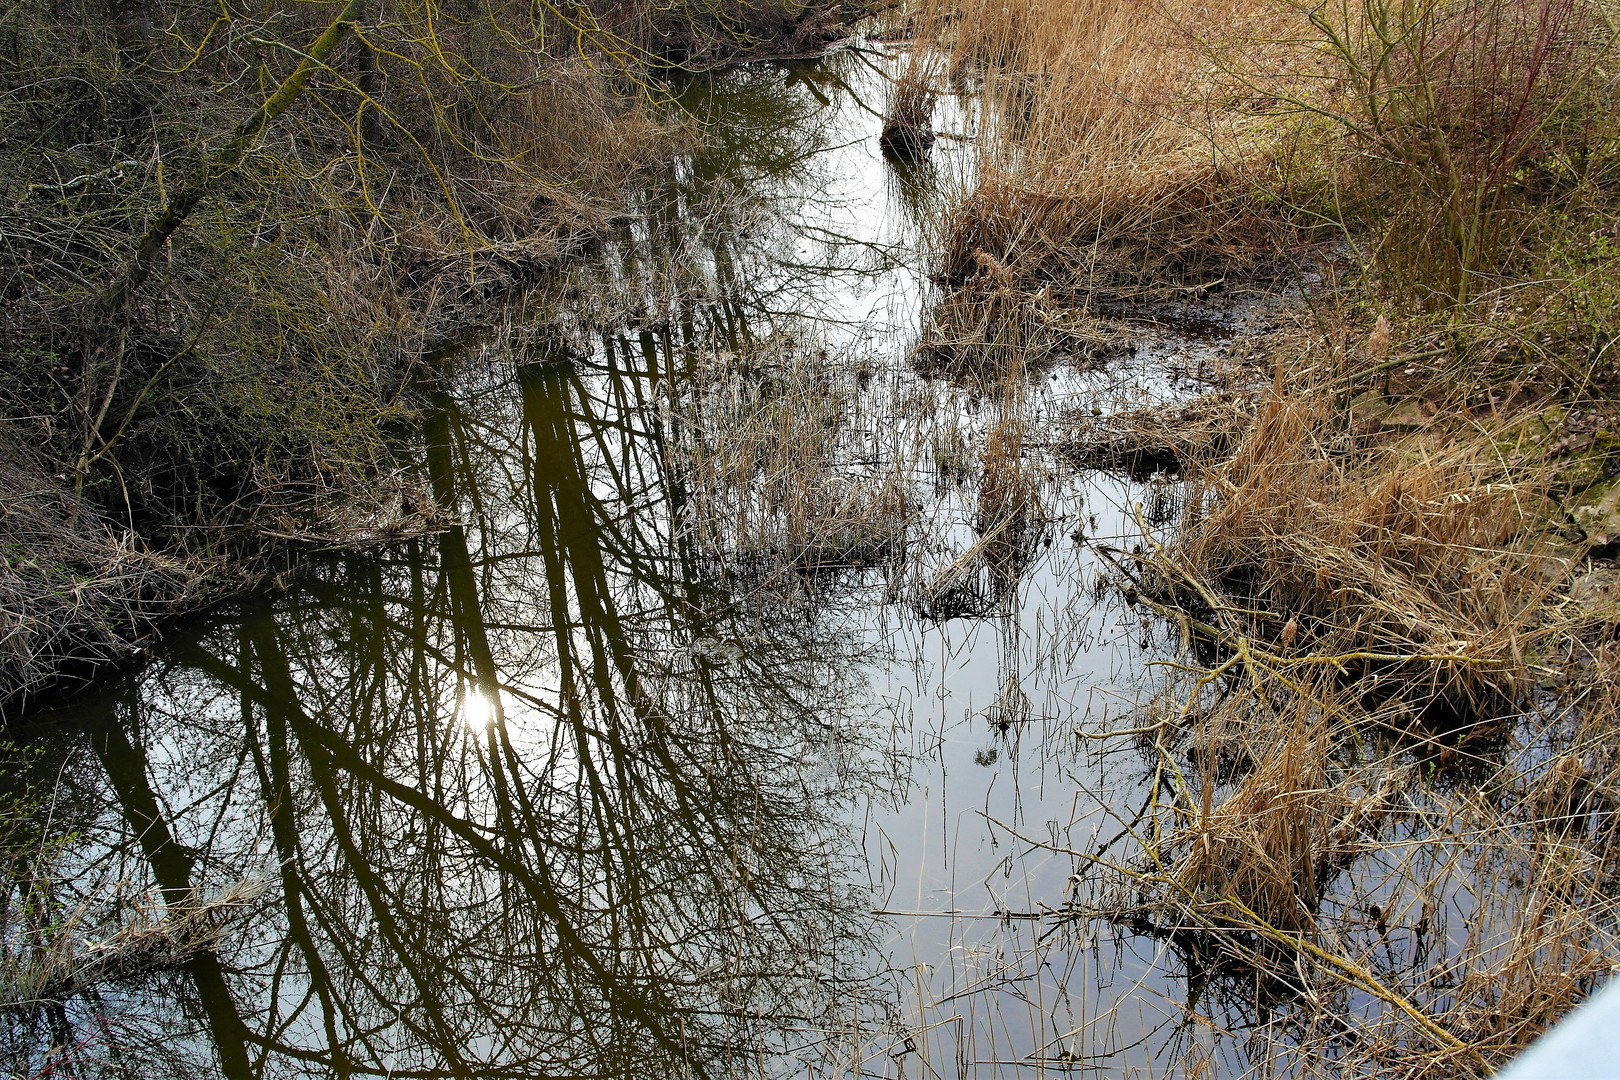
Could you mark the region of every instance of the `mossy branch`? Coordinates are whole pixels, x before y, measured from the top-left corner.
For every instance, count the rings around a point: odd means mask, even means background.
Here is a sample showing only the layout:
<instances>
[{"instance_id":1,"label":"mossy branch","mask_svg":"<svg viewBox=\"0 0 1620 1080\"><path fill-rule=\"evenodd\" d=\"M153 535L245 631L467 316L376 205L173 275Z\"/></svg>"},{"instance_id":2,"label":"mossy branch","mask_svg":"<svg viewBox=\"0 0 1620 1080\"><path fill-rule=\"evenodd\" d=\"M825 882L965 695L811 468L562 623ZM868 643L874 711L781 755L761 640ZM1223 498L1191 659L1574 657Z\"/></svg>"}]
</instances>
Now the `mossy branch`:
<instances>
[{"instance_id":1,"label":"mossy branch","mask_svg":"<svg viewBox=\"0 0 1620 1080\"><path fill-rule=\"evenodd\" d=\"M214 192L220 182L241 164L267 127L301 97L317 69L326 67L325 60L355 26L366 0L348 0L338 15L309 47L295 69L253 113L239 124L229 141L210 155L202 169L169 198L155 221L141 239L134 257L112 287L104 294L98 306L100 315L110 315L121 310L136 290L147 280L163 248L200 202Z\"/></svg>"}]
</instances>

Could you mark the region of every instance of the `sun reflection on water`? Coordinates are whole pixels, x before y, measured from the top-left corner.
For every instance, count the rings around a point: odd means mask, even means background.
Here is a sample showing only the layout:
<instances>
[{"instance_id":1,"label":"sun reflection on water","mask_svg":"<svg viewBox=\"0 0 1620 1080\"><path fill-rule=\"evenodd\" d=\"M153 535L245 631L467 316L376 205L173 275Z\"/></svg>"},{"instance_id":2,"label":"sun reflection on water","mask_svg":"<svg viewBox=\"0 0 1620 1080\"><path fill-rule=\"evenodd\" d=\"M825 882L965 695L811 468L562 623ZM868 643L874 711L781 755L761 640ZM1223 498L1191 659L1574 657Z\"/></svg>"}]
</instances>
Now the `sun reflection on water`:
<instances>
[{"instance_id":1,"label":"sun reflection on water","mask_svg":"<svg viewBox=\"0 0 1620 1080\"><path fill-rule=\"evenodd\" d=\"M493 725L496 717L496 706L494 700L482 691L469 688L464 691L461 706L461 713L468 728L475 731L481 731Z\"/></svg>"}]
</instances>

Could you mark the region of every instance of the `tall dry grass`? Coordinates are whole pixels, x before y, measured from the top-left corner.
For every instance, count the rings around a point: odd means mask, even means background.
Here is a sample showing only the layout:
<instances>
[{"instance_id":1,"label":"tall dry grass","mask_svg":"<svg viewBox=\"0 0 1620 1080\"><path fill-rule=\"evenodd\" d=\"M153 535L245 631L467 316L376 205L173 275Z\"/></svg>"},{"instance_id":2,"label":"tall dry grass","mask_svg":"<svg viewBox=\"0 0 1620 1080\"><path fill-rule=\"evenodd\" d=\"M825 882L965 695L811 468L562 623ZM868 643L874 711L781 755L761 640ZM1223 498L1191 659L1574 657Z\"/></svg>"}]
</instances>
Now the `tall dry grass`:
<instances>
[{"instance_id":1,"label":"tall dry grass","mask_svg":"<svg viewBox=\"0 0 1620 1080\"><path fill-rule=\"evenodd\" d=\"M1615 835L1608 819L1616 791L1609 703L1588 700L1570 714L1549 707L1529 739L1499 747L1469 746L1466 766L1437 767L1388 742L1353 738L1340 713L1326 715L1300 698L1294 713L1261 725L1245 714L1241 734L1214 714L1152 737L1166 792L1137 827L1141 854L1110 872L1104 897L1084 917L1103 917L1171 942L1240 1015L1259 1017L1246 1052L1259 1071L1302 1076L1477 1077L1497 1069L1610 975L1620 951L1614 928ZM1447 782L1465 767L1475 783Z\"/></svg>"},{"instance_id":2,"label":"tall dry grass","mask_svg":"<svg viewBox=\"0 0 1620 1080\"><path fill-rule=\"evenodd\" d=\"M1029 457L1027 448L1029 423L1026 417L1011 409L1009 415L988 428L980 454L980 471L974 522L990 566L1009 568L1027 566L1049 520L1043 497L1043 477ZM1010 571L1009 576L1016 578L1018 572Z\"/></svg>"},{"instance_id":3,"label":"tall dry grass","mask_svg":"<svg viewBox=\"0 0 1620 1080\"><path fill-rule=\"evenodd\" d=\"M1193 482L1182 530L1159 554L1162 584L1224 627L1298 649L1349 656L1337 666L1340 680L1368 679L1367 695L1386 694L1407 669L1426 689L1399 696L1404 706L1420 710L1443 700L1466 712L1482 700L1513 696L1538 611L1554 595L1547 560L1537 555L1547 508L1532 468L1507 469L1489 437L1440 434L1367 447L1335 415L1328 395L1273 393L1262 402L1252 426L1232 457ZM1437 657L1411 664L1364 655ZM1216 594L1237 597L1243 612L1227 611Z\"/></svg>"},{"instance_id":4,"label":"tall dry grass","mask_svg":"<svg viewBox=\"0 0 1620 1080\"><path fill-rule=\"evenodd\" d=\"M930 33L944 45L954 76L983 88L977 162L945 226L942 277L959 288L984 278L987 258L1019 277L1108 299L1299 267L1303 241L1350 241L1366 267L1431 304L1463 303L1520 268L1525 248L1545 219L1612 187L1615 18L1604 0L1382 0L1309 4L1286 0L1228 0L1195 6L1101 0L942 0L929 8Z\"/></svg>"},{"instance_id":5,"label":"tall dry grass","mask_svg":"<svg viewBox=\"0 0 1620 1080\"><path fill-rule=\"evenodd\" d=\"M955 285L985 274L986 257L1015 274L1086 287L1141 287L1163 277L1195 278L1222 258L1244 258L1267 240L1265 214L1244 174L1265 167L1274 133L1254 110L1239 107L1242 88L1202 45L1205 34L1258 20L1264 7L1252 0L1231 0L1173 13L1158 5L1109 0L972 0L932 11L934 34L944 41L952 72L982 88L979 152L973 177L947 222L941 272Z\"/></svg>"}]
</instances>

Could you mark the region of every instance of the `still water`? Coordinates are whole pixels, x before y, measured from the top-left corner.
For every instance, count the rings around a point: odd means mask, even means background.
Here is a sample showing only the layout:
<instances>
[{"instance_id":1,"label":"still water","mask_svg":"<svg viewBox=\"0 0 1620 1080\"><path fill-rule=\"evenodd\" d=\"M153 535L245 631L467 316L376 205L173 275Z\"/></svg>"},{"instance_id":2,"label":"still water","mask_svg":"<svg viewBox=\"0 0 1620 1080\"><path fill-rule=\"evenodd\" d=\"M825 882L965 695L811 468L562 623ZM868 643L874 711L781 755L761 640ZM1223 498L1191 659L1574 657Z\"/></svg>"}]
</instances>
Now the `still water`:
<instances>
[{"instance_id":1,"label":"still water","mask_svg":"<svg viewBox=\"0 0 1620 1080\"><path fill-rule=\"evenodd\" d=\"M1092 542L1132 536L1172 512L1168 485L1070 468L1054 448L1065 416L1187 394L1221 357L1221 342L1143 323L1119 326L1138 343L1106 362L1075 355L1010 375L949 378L917 360L929 324L929 233L942 194L972 166L973 110L943 100L928 160L895 164L876 145L893 56L864 45L813 62L753 65L687 86L673 104L704 129L704 147L636 190L614 239L513 313L504 332L469 347L428 413L411 483L458 524L367 557L315 560L294 583L168 637L144 667L23 724L6 767L11 789L39 797L7 904L49 910L48 930L6 942L15 982L26 958L59 1003L4 1012L4 1065L18 1076L222 1077L886 1076L1158 1075L1221 1047L1218 1025L1182 1010L1190 990L1167 946L1063 915L1088 894L1084 867L1061 848L1105 849L1150 792L1150 770L1134 750L1081 735L1127 725L1170 644L1108 588Z\"/></svg>"}]
</instances>

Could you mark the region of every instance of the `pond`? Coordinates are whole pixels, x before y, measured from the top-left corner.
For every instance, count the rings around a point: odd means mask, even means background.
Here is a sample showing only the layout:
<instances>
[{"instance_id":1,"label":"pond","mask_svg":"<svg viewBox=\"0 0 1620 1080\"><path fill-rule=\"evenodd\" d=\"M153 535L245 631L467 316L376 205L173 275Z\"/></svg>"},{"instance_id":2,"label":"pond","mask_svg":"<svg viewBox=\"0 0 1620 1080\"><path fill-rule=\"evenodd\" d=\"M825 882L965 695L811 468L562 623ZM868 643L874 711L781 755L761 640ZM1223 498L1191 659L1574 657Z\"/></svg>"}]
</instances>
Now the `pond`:
<instances>
[{"instance_id":1,"label":"pond","mask_svg":"<svg viewBox=\"0 0 1620 1080\"><path fill-rule=\"evenodd\" d=\"M317 557L282 587L168 634L144 665L16 725L7 754L8 836L6 1067L19 1076L889 1076L1161 1075L1178 1064L1237 1052L1213 1023L1190 1020L1186 971L1168 944L1069 916L1091 894L1085 866L1065 849L1104 853L1158 786L1151 762L1129 744L1089 737L1128 724L1178 642L1105 585L1098 541L1132 543L1175 512L1175 484L1072 467L1060 451L1067 416L1192 394L1222 366L1223 331L1137 316L1110 324L1119 347L1063 351L993 375L930 362L930 236L945 194L973 168L971 99L941 101L932 152L907 164L879 150L886 89L904 55L864 42L812 61L755 64L693 81L668 102L704 130L703 147L637 186L611 240L513 310L504 331L467 347L428 413L403 497L436 504L454 524L371 556Z\"/></svg>"}]
</instances>

